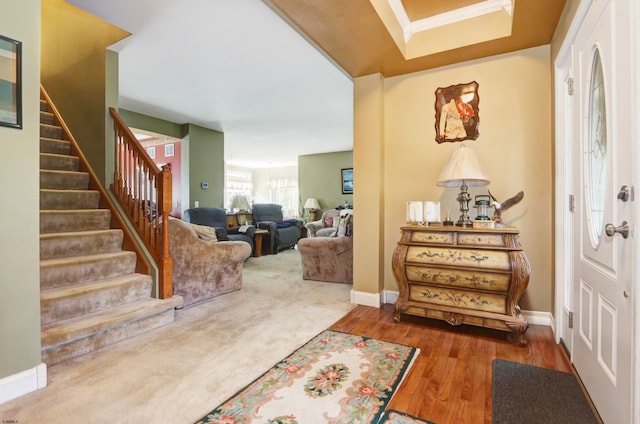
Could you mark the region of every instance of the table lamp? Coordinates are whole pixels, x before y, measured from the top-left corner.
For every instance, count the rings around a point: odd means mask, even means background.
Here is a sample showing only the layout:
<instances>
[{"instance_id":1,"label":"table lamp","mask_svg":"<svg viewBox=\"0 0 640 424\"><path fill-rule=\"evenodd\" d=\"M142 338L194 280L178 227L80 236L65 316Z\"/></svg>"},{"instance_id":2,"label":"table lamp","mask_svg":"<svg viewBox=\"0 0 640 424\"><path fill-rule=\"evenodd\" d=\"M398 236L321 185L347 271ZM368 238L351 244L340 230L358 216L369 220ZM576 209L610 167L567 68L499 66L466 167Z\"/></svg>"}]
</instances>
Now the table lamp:
<instances>
[{"instance_id":1,"label":"table lamp","mask_svg":"<svg viewBox=\"0 0 640 424\"><path fill-rule=\"evenodd\" d=\"M468 216L469 204L471 197L468 191L468 187L473 186L481 186L490 184L475 153L472 149L463 144L453 151L449 160L438 179L437 185L445 187L460 187L460 192L456 198L460 205L461 216L455 225L462 226L471 226L472 222Z\"/></svg>"},{"instance_id":2,"label":"table lamp","mask_svg":"<svg viewBox=\"0 0 640 424\"><path fill-rule=\"evenodd\" d=\"M247 213L250 208L249 202L246 196L242 195L235 195L232 199L230 206L231 209L237 216L238 225L243 225L246 223L246 219Z\"/></svg>"},{"instance_id":3,"label":"table lamp","mask_svg":"<svg viewBox=\"0 0 640 424\"><path fill-rule=\"evenodd\" d=\"M316 211L320 209L320 205L318 200L314 198L308 198L305 203L303 207L303 208L307 210L309 215L310 220L313 221L316 219Z\"/></svg>"}]
</instances>

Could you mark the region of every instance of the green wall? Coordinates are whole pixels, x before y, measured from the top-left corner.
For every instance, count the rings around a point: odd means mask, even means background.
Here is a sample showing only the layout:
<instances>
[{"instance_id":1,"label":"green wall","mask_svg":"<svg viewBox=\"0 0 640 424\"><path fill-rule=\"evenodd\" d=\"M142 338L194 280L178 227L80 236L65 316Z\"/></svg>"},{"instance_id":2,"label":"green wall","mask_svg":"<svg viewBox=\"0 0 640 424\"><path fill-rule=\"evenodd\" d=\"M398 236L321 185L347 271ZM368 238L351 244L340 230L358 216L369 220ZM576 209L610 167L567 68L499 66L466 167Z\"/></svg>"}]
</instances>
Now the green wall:
<instances>
[{"instance_id":1,"label":"green wall","mask_svg":"<svg viewBox=\"0 0 640 424\"><path fill-rule=\"evenodd\" d=\"M105 21L62 0L42 0L42 39L41 62L41 82L51 97L97 176L103 184L109 180L105 155L106 144L105 139L108 112L105 107L107 97L106 88L107 71L106 48L114 43L127 37L129 33Z\"/></svg>"},{"instance_id":2,"label":"green wall","mask_svg":"<svg viewBox=\"0 0 640 424\"><path fill-rule=\"evenodd\" d=\"M353 194L342 194L341 177L341 168L353 168L353 150L348 151L335 152L329 153L299 156L298 163L299 197L300 195L301 209L307 198L313 197L319 200L322 210L332 209L346 201L353 206ZM319 211L318 217L322 214ZM355 174L353 178L358 178Z\"/></svg>"},{"instance_id":3,"label":"green wall","mask_svg":"<svg viewBox=\"0 0 640 424\"><path fill-rule=\"evenodd\" d=\"M5 204L0 221L0 272L0 379L28 370L32 370L41 363L40 346L39 210L39 92L40 76L41 0L23 0L19 1L3 1L0 16L0 26L2 35L22 42L22 97L23 129L0 127L0 139L2 143L4 158L0 173L0 196ZM15 395L15 387L5 388L0 380L0 398Z\"/></svg>"},{"instance_id":4,"label":"green wall","mask_svg":"<svg viewBox=\"0 0 640 424\"><path fill-rule=\"evenodd\" d=\"M188 147L189 177L189 207L194 207L194 202L198 201L200 207L215 207L224 208L224 192L225 178L224 155L224 133L204 128L193 124L189 124ZM209 185L207 189L200 188L203 181Z\"/></svg>"},{"instance_id":5,"label":"green wall","mask_svg":"<svg viewBox=\"0 0 640 424\"><path fill-rule=\"evenodd\" d=\"M179 124L139 113L123 109L119 109L118 113L126 124L130 127L144 130L176 138L181 140L188 132L188 125Z\"/></svg>"}]
</instances>

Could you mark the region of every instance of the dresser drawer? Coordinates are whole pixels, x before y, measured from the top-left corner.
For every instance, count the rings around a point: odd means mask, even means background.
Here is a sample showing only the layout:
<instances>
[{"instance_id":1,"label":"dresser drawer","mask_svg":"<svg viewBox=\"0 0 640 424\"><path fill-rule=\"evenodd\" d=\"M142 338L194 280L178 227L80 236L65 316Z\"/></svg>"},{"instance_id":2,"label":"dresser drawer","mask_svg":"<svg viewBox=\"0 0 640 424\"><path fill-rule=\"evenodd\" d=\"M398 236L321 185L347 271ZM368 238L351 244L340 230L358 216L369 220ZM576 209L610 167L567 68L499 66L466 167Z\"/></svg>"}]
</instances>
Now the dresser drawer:
<instances>
[{"instance_id":1,"label":"dresser drawer","mask_svg":"<svg viewBox=\"0 0 640 424\"><path fill-rule=\"evenodd\" d=\"M506 296L490 293L483 293L471 291L416 284L409 284L409 300L411 301L436 304L489 312L501 313L505 313L506 307Z\"/></svg>"},{"instance_id":2,"label":"dresser drawer","mask_svg":"<svg viewBox=\"0 0 640 424\"><path fill-rule=\"evenodd\" d=\"M464 288L468 288L492 291L507 292L509 288L511 273L501 273L470 271L453 268L438 268L425 266L405 265L407 280L417 282Z\"/></svg>"},{"instance_id":3,"label":"dresser drawer","mask_svg":"<svg viewBox=\"0 0 640 424\"><path fill-rule=\"evenodd\" d=\"M446 244L450 245L454 244L455 236L454 232L432 232L416 231L411 233L410 238L410 243L421 243L442 244Z\"/></svg>"},{"instance_id":4,"label":"dresser drawer","mask_svg":"<svg viewBox=\"0 0 640 424\"><path fill-rule=\"evenodd\" d=\"M472 233L471 233L458 233L457 244L461 246L479 246L490 247L494 248L497 247L506 247L505 239L503 234Z\"/></svg>"},{"instance_id":5,"label":"dresser drawer","mask_svg":"<svg viewBox=\"0 0 640 424\"><path fill-rule=\"evenodd\" d=\"M507 251L496 251L439 247L423 246L409 246L407 250L405 261L408 262L449 266L483 268L487 268L503 270L507 271L511 269L509 254Z\"/></svg>"}]
</instances>

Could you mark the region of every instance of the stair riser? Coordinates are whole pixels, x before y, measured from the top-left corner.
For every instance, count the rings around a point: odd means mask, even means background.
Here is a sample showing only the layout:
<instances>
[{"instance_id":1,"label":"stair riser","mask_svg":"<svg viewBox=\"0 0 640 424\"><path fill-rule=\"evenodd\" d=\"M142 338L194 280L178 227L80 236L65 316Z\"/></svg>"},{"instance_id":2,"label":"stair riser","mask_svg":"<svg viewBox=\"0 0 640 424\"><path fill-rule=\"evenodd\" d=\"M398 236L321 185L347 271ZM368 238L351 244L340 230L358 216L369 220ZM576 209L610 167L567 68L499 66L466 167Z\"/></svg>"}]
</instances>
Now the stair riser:
<instances>
[{"instance_id":1,"label":"stair riser","mask_svg":"<svg viewBox=\"0 0 640 424\"><path fill-rule=\"evenodd\" d=\"M61 139L63 134L62 129L61 127L43 124L41 124L40 127L40 137L50 138L55 139Z\"/></svg>"},{"instance_id":2,"label":"stair riser","mask_svg":"<svg viewBox=\"0 0 640 424\"><path fill-rule=\"evenodd\" d=\"M62 232L101 230L108 229L110 225L111 215L110 210L94 210L90 211L49 211L41 212L40 217L40 234L48 234Z\"/></svg>"},{"instance_id":3,"label":"stair riser","mask_svg":"<svg viewBox=\"0 0 640 424\"><path fill-rule=\"evenodd\" d=\"M173 308L156 315L102 332L88 335L89 336L67 343L47 348L44 343L41 355L41 360L49 366L73 358L78 357L123 340L163 326L174 322L174 312Z\"/></svg>"},{"instance_id":4,"label":"stair riser","mask_svg":"<svg viewBox=\"0 0 640 424\"><path fill-rule=\"evenodd\" d=\"M100 197L99 192L95 191L85 191L45 190L40 190L40 210L67 210L90 209L98 209Z\"/></svg>"},{"instance_id":5,"label":"stair riser","mask_svg":"<svg viewBox=\"0 0 640 424\"><path fill-rule=\"evenodd\" d=\"M79 170L79 158L74 156L70 156L50 154L46 154L42 153L44 154L40 154L40 169L49 170L77 171Z\"/></svg>"},{"instance_id":6,"label":"stair riser","mask_svg":"<svg viewBox=\"0 0 640 424\"><path fill-rule=\"evenodd\" d=\"M40 286L41 290L47 290L59 287L64 287L96 280L130 274L135 271L136 259L135 253L131 252L122 252L122 254L104 259L95 260L90 263L79 258L71 258L67 262L49 264L45 261L41 261L40 270Z\"/></svg>"},{"instance_id":7,"label":"stair riser","mask_svg":"<svg viewBox=\"0 0 640 424\"><path fill-rule=\"evenodd\" d=\"M86 190L88 187L89 177L88 173L61 171L56 171L44 170L40 172L40 189L54 189L77 190Z\"/></svg>"},{"instance_id":8,"label":"stair riser","mask_svg":"<svg viewBox=\"0 0 640 424\"><path fill-rule=\"evenodd\" d=\"M99 287L87 287L86 290L70 293L50 295L45 292L41 297L41 324L45 326L61 320L73 318L122 304L150 298L152 282L150 276L135 274L128 279L115 286L105 284Z\"/></svg>"},{"instance_id":9,"label":"stair riser","mask_svg":"<svg viewBox=\"0 0 640 424\"><path fill-rule=\"evenodd\" d=\"M47 100L40 100L40 111L45 111L45 112L49 110L48 105L46 101Z\"/></svg>"},{"instance_id":10,"label":"stair riser","mask_svg":"<svg viewBox=\"0 0 640 424\"><path fill-rule=\"evenodd\" d=\"M56 140L40 138L40 153L46 153L62 155L69 155L71 146L70 142L63 140Z\"/></svg>"},{"instance_id":11,"label":"stair riser","mask_svg":"<svg viewBox=\"0 0 640 424\"><path fill-rule=\"evenodd\" d=\"M98 232L93 231L87 232L78 232L50 235L42 235L40 241L40 260L53 259L74 256L89 255L101 253L112 253L120 251L122 247L123 237L123 232L120 230L110 230Z\"/></svg>"}]
</instances>

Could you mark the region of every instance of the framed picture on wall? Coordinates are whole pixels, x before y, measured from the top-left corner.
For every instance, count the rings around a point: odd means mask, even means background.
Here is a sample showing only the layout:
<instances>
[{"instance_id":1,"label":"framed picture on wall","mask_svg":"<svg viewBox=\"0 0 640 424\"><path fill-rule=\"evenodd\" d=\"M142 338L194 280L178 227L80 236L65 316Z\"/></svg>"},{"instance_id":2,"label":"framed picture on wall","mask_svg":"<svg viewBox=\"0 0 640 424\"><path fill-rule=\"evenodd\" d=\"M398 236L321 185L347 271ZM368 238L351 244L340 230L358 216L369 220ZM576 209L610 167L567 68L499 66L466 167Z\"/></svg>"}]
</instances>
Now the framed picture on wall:
<instances>
[{"instance_id":1,"label":"framed picture on wall","mask_svg":"<svg viewBox=\"0 0 640 424\"><path fill-rule=\"evenodd\" d=\"M453 85L445 88L438 88L435 93L436 98L435 103L435 108L436 112L435 119L436 140L438 143L447 142L452 142L477 139L479 135L479 106L478 83L474 81L469 83Z\"/></svg>"},{"instance_id":2,"label":"framed picture on wall","mask_svg":"<svg viewBox=\"0 0 640 424\"><path fill-rule=\"evenodd\" d=\"M20 129L22 128L21 67L21 53L22 43L0 35L0 125Z\"/></svg>"},{"instance_id":3,"label":"framed picture on wall","mask_svg":"<svg viewBox=\"0 0 640 424\"><path fill-rule=\"evenodd\" d=\"M341 168L342 194L353 194L353 168Z\"/></svg>"}]
</instances>

